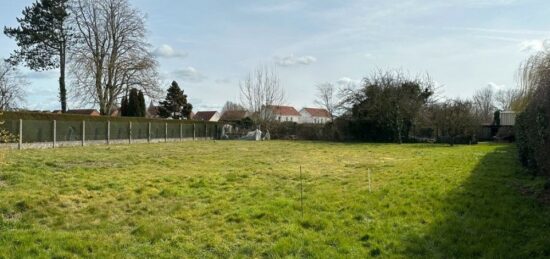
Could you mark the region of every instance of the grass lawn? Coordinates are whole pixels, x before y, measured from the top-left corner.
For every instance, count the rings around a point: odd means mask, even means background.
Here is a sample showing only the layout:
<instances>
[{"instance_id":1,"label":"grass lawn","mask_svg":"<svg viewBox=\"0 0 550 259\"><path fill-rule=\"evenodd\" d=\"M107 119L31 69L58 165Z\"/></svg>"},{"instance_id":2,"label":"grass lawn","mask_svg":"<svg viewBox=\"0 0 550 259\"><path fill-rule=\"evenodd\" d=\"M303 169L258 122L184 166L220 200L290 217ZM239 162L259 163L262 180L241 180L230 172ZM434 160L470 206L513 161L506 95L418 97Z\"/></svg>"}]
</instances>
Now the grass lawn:
<instances>
[{"instance_id":1,"label":"grass lawn","mask_svg":"<svg viewBox=\"0 0 550 259\"><path fill-rule=\"evenodd\" d=\"M0 258L25 257L141 257L162 258L185 257L377 257L437 257L442 258L465 257L550 257L550 206L542 204L535 198L545 183L524 173L516 161L516 151L512 145L486 145L466 146L366 144L338 144L315 142L225 142L220 141L85 147L45 150L4 151L4 161L0 168ZM300 164L303 168L303 218L300 200ZM371 191L369 191L369 170L371 170Z\"/></svg>"}]
</instances>

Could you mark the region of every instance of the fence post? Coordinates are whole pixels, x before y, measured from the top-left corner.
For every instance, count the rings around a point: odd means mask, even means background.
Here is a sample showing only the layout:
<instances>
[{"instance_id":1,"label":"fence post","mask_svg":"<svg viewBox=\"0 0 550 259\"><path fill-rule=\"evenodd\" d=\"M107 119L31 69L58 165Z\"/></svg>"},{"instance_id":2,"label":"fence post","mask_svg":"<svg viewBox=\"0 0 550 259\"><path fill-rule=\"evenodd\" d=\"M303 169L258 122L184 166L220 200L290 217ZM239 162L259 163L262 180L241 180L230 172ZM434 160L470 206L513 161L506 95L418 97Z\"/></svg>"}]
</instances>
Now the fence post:
<instances>
[{"instance_id":1,"label":"fence post","mask_svg":"<svg viewBox=\"0 0 550 259\"><path fill-rule=\"evenodd\" d=\"M21 119L19 119L19 136L18 149L21 150L22 148L23 130L23 120Z\"/></svg>"},{"instance_id":2,"label":"fence post","mask_svg":"<svg viewBox=\"0 0 550 259\"><path fill-rule=\"evenodd\" d=\"M209 139L208 138L208 131L207 124L205 121L204 125L205 129L205 140Z\"/></svg>"},{"instance_id":3,"label":"fence post","mask_svg":"<svg viewBox=\"0 0 550 259\"><path fill-rule=\"evenodd\" d=\"M196 126L194 122L193 124L193 141L195 141L196 137Z\"/></svg>"},{"instance_id":4,"label":"fence post","mask_svg":"<svg viewBox=\"0 0 550 259\"><path fill-rule=\"evenodd\" d=\"M107 123L107 145L110 145L110 127L111 129L110 124L110 120L108 120Z\"/></svg>"},{"instance_id":5,"label":"fence post","mask_svg":"<svg viewBox=\"0 0 550 259\"><path fill-rule=\"evenodd\" d=\"M179 127L180 132L179 137L180 135L180 141L184 140L183 139L183 125L184 124L180 123L180 129Z\"/></svg>"},{"instance_id":6,"label":"fence post","mask_svg":"<svg viewBox=\"0 0 550 259\"><path fill-rule=\"evenodd\" d=\"M81 145L84 146L85 144L85 122L83 119L82 124L82 134Z\"/></svg>"},{"instance_id":7,"label":"fence post","mask_svg":"<svg viewBox=\"0 0 550 259\"><path fill-rule=\"evenodd\" d=\"M132 142L132 123L133 122L129 121L129 135L128 133L129 137L128 135L129 140L129 144L133 143Z\"/></svg>"},{"instance_id":8,"label":"fence post","mask_svg":"<svg viewBox=\"0 0 550 259\"><path fill-rule=\"evenodd\" d=\"M169 123L165 122L165 142L167 142L168 136L168 124Z\"/></svg>"},{"instance_id":9,"label":"fence post","mask_svg":"<svg viewBox=\"0 0 550 259\"><path fill-rule=\"evenodd\" d=\"M53 139L52 137L53 143L53 148L57 147L56 146L56 120L53 120L53 135L52 133L53 137L52 135Z\"/></svg>"},{"instance_id":10,"label":"fence post","mask_svg":"<svg viewBox=\"0 0 550 259\"><path fill-rule=\"evenodd\" d=\"M148 138L147 140L149 144L151 141L151 122L148 122Z\"/></svg>"}]
</instances>

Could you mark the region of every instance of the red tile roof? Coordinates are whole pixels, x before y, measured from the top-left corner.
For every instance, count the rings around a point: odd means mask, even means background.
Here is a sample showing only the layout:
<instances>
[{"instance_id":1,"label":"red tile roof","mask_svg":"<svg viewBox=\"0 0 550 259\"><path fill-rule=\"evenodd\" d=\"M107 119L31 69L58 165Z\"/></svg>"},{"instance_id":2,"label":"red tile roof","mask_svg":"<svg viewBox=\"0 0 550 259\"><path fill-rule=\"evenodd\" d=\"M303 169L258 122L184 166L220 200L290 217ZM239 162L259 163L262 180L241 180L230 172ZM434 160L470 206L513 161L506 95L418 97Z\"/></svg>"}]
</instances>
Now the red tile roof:
<instances>
[{"instance_id":1,"label":"red tile roof","mask_svg":"<svg viewBox=\"0 0 550 259\"><path fill-rule=\"evenodd\" d=\"M273 114L277 115L290 116L300 116L300 114L294 107L288 106L269 106L272 110Z\"/></svg>"},{"instance_id":2,"label":"red tile roof","mask_svg":"<svg viewBox=\"0 0 550 259\"><path fill-rule=\"evenodd\" d=\"M319 108L302 108L307 112L313 117L322 117L329 118L331 117L329 112L325 109Z\"/></svg>"},{"instance_id":3,"label":"red tile roof","mask_svg":"<svg viewBox=\"0 0 550 259\"><path fill-rule=\"evenodd\" d=\"M193 119L197 120L210 121L210 119L218 112L216 111L200 111L198 112L197 112L193 118Z\"/></svg>"},{"instance_id":4,"label":"red tile roof","mask_svg":"<svg viewBox=\"0 0 550 259\"><path fill-rule=\"evenodd\" d=\"M101 114L95 109L72 109L74 110L69 110L65 113L70 114L88 115L94 116L98 116Z\"/></svg>"}]
</instances>

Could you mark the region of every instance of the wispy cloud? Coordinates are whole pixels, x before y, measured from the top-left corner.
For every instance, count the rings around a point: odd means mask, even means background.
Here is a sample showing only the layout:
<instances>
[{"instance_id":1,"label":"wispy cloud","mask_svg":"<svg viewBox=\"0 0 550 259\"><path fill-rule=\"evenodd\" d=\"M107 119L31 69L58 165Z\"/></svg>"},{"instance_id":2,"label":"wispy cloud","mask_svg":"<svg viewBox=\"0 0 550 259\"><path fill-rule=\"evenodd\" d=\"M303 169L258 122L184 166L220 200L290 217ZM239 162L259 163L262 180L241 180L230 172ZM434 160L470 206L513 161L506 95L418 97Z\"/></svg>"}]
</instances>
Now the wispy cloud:
<instances>
[{"instance_id":1,"label":"wispy cloud","mask_svg":"<svg viewBox=\"0 0 550 259\"><path fill-rule=\"evenodd\" d=\"M275 57L275 63L278 65L283 66L304 65L309 65L317 61L316 57L310 56L294 56L292 53L291 55L280 57Z\"/></svg>"},{"instance_id":2,"label":"wispy cloud","mask_svg":"<svg viewBox=\"0 0 550 259\"><path fill-rule=\"evenodd\" d=\"M206 79L206 76L205 76L195 68L190 66L187 67L179 70L174 71L173 74L175 76L181 78L185 81L192 82L201 82Z\"/></svg>"},{"instance_id":3,"label":"wispy cloud","mask_svg":"<svg viewBox=\"0 0 550 259\"><path fill-rule=\"evenodd\" d=\"M165 44L164 44L157 48L156 48L154 52L153 52L155 56L165 58L183 58L187 56L187 53L178 51L173 48L172 46Z\"/></svg>"},{"instance_id":4,"label":"wispy cloud","mask_svg":"<svg viewBox=\"0 0 550 259\"><path fill-rule=\"evenodd\" d=\"M546 50L550 48L550 41L548 40L527 40L520 42L519 46L521 51L527 52L531 52L532 51L537 52Z\"/></svg>"},{"instance_id":5,"label":"wispy cloud","mask_svg":"<svg viewBox=\"0 0 550 259\"><path fill-rule=\"evenodd\" d=\"M498 90L506 88L505 87L505 85L503 84L498 84L494 82L489 82L488 85L490 87L494 89L494 90Z\"/></svg>"}]
</instances>

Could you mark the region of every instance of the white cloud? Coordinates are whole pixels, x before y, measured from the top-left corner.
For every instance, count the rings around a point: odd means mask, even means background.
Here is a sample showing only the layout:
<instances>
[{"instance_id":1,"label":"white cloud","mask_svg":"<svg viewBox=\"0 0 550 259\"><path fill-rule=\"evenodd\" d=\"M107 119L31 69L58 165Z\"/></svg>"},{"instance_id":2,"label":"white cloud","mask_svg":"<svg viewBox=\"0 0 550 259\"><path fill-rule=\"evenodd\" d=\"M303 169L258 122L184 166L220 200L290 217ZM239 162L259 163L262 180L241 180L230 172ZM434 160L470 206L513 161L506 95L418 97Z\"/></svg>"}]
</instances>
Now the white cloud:
<instances>
[{"instance_id":1,"label":"white cloud","mask_svg":"<svg viewBox=\"0 0 550 259\"><path fill-rule=\"evenodd\" d=\"M521 51L528 52L535 51L533 52L545 51L550 49L550 40L546 39L547 40L528 40L522 41L519 45Z\"/></svg>"},{"instance_id":2,"label":"white cloud","mask_svg":"<svg viewBox=\"0 0 550 259\"><path fill-rule=\"evenodd\" d=\"M340 86L342 87L349 86L356 86L360 85L361 81L362 80L355 80L348 77L343 77L339 79L335 82Z\"/></svg>"},{"instance_id":3,"label":"white cloud","mask_svg":"<svg viewBox=\"0 0 550 259\"><path fill-rule=\"evenodd\" d=\"M281 57L275 57L275 61L277 65L283 66L304 65L309 65L317 61L316 57L310 56L295 56L292 54L287 56Z\"/></svg>"},{"instance_id":4,"label":"white cloud","mask_svg":"<svg viewBox=\"0 0 550 259\"><path fill-rule=\"evenodd\" d=\"M174 71L173 74L177 77L183 78L185 81L192 82L200 82L207 78L206 77L196 69L194 67L188 66L188 67L178 70Z\"/></svg>"},{"instance_id":5,"label":"white cloud","mask_svg":"<svg viewBox=\"0 0 550 259\"><path fill-rule=\"evenodd\" d=\"M502 84L498 84L493 82L489 82L488 85L490 87L494 89L492 90L498 90L506 88L504 87L506 86Z\"/></svg>"},{"instance_id":6,"label":"white cloud","mask_svg":"<svg viewBox=\"0 0 550 259\"><path fill-rule=\"evenodd\" d=\"M155 56L165 58L183 58L187 56L187 53L181 52L176 50L172 47L170 45L164 44L159 47L155 49L154 54Z\"/></svg>"}]
</instances>

